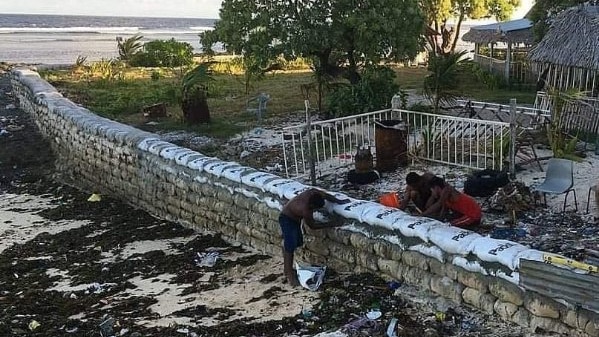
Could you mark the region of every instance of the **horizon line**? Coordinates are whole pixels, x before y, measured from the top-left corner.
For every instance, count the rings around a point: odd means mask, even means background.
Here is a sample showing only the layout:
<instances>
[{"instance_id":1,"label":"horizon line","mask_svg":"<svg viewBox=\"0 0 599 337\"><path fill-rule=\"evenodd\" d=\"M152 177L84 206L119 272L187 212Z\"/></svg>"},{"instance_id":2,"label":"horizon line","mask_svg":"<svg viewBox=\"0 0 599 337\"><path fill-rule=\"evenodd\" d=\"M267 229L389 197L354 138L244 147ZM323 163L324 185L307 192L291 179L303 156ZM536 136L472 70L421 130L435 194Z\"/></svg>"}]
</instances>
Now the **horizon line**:
<instances>
[{"instance_id":1,"label":"horizon line","mask_svg":"<svg viewBox=\"0 0 599 337\"><path fill-rule=\"evenodd\" d=\"M100 14L96 15L86 14L69 14L47 13L24 13L20 12L18 13L14 12L10 13L0 12L0 15L27 15L50 16L68 16L91 17L113 17L136 18L157 18L162 19L160 18L177 19L196 19L215 20L219 20L220 18L196 17L174 16L143 16L137 15L106 15Z\"/></svg>"}]
</instances>

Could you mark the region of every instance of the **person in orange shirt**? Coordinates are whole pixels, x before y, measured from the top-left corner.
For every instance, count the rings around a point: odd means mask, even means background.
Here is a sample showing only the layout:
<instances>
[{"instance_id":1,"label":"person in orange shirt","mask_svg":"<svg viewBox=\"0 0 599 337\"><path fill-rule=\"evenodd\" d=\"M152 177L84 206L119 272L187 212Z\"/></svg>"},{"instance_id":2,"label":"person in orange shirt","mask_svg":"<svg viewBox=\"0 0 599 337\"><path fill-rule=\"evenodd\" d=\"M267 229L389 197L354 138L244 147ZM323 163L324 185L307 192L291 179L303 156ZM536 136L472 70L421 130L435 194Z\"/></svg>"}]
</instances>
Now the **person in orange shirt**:
<instances>
[{"instance_id":1,"label":"person in orange shirt","mask_svg":"<svg viewBox=\"0 0 599 337\"><path fill-rule=\"evenodd\" d=\"M482 211L480 206L474 198L458 191L439 177L435 177L430 182L432 198L422 215L437 219L442 221L447 220L454 226L465 228L471 228L479 225L482 217ZM447 217L450 210L453 214L449 218Z\"/></svg>"}]
</instances>

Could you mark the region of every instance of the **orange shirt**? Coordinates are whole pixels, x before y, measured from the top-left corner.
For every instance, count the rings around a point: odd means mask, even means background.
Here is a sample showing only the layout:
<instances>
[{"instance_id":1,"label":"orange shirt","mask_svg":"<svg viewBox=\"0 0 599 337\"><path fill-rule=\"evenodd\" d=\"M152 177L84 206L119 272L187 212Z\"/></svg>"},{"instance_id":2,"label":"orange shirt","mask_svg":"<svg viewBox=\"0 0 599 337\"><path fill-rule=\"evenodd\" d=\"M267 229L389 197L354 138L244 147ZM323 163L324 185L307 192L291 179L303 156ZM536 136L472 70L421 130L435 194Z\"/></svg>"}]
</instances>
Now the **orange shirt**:
<instances>
[{"instance_id":1,"label":"orange shirt","mask_svg":"<svg viewBox=\"0 0 599 337\"><path fill-rule=\"evenodd\" d=\"M445 205L447 208L473 219L482 219L482 211L480 206L475 199L463 193L460 193L456 200L452 201L451 198L447 201Z\"/></svg>"}]
</instances>

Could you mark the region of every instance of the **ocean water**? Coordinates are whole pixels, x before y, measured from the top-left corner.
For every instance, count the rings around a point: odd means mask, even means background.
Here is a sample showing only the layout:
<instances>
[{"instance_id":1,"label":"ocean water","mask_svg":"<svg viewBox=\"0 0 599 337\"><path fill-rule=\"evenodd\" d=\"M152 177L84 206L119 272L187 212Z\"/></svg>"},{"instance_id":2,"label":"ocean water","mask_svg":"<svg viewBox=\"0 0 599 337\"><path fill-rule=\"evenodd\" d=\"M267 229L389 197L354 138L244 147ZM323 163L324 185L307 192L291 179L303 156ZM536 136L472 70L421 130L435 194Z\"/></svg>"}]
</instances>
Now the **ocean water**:
<instances>
[{"instance_id":1,"label":"ocean water","mask_svg":"<svg viewBox=\"0 0 599 337\"><path fill-rule=\"evenodd\" d=\"M123 17L72 16L49 15L34 15L0 14L0 62L38 64L72 64L80 56L87 57L87 61L93 61L112 58L118 56L116 37L126 38L139 33L144 37L143 41L174 38L178 41L190 43L198 53L201 47L198 34L213 27L216 19L172 18Z\"/></svg>"}]
</instances>

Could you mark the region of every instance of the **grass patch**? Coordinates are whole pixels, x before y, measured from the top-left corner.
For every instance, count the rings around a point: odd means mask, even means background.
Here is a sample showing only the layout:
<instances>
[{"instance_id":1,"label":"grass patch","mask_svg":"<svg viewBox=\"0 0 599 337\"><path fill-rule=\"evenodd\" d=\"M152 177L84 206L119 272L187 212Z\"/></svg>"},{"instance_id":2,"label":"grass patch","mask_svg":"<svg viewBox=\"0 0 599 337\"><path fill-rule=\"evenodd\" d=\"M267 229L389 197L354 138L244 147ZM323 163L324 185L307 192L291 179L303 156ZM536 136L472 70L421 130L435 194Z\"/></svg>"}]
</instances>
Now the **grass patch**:
<instances>
[{"instance_id":1,"label":"grass patch","mask_svg":"<svg viewBox=\"0 0 599 337\"><path fill-rule=\"evenodd\" d=\"M300 89L301 85L312 83L314 79L309 69L282 71L267 74L261 81L253 83L250 95L245 95L245 88L242 75L230 72L214 74L215 81L211 85L208 101L213 122L209 125L188 126L183 121L179 104L181 98L179 74L173 70L152 68L126 68L115 79L102 79L93 75L89 76L69 70L41 72L41 75L57 88L63 95L100 115L145 129L178 130L187 130L211 137L227 138L257 125L256 117L246 112L247 99L263 92L269 94L271 99L268 103L264 124L275 123L281 117L296 113L298 117L303 116L304 104L304 95ZM476 80L473 75L466 72L461 74L461 89L465 96L477 100L507 104L511 98L516 98L519 103L534 103L535 92L501 89L488 89ZM419 67L396 67L397 82L401 89L410 89L422 92L424 78L427 74L427 69ZM158 121L159 125L150 127L141 113L142 108L157 103L167 103L169 118ZM315 93L310 98L313 107L317 106Z\"/></svg>"}]
</instances>

